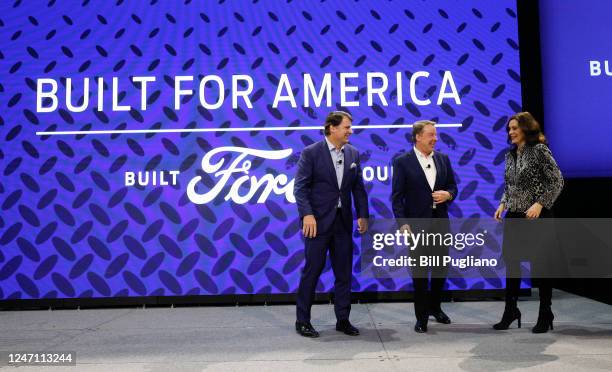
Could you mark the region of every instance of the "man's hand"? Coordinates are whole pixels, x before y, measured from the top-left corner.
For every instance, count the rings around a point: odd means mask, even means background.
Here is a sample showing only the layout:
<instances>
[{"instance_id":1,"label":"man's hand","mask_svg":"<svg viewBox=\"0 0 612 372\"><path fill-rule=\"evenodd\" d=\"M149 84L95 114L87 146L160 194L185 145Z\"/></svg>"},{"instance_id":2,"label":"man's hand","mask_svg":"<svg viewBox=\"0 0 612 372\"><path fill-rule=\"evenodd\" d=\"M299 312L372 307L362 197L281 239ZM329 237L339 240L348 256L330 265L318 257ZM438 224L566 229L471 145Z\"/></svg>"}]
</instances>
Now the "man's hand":
<instances>
[{"instance_id":1,"label":"man's hand","mask_svg":"<svg viewBox=\"0 0 612 372\"><path fill-rule=\"evenodd\" d=\"M432 193L432 196L435 204L439 204L447 201L451 199L451 195L448 191L440 190L439 190Z\"/></svg>"},{"instance_id":2,"label":"man's hand","mask_svg":"<svg viewBox=\"0 0 612 372\"><path fill-rule=\"evenodd\" d=\"M412 232L409 224L403 224L399 229L399 231L403 233L403 232L407 232L408 234L412 234Z\"/></svg>"},{"instance_id":3,"label":"man's hand","mask_svg":"<svg viewBox=\"0 0 612 372\"><path fill-rule=\"evenodd\" d=\"M358 232L362 234L366 232L368 228L368 219L364 218L358 218L357 222L358 224Z\"/></svg>"},{"instance_id":4,"label":"man's hand","mask_svg":"<svg viewBox=\"0 0 612 372\"><path fill-rule=\"evenodd\" d=\"M536 202L525 212L527 218L530 219L535 219L539 217L543 207L542 205Z\"/></svg>"},{"instance_id":5,"label":"man's hand","mask_svg":"<svg viewBox=\"0 0 612 372\"><path fill-rule=\"evenodd\" d=\"M316 225L316 221L314 215L305 215L303 218L303 235L307 238L315 238L317 233Z\"/></svg>"}]
</instances>

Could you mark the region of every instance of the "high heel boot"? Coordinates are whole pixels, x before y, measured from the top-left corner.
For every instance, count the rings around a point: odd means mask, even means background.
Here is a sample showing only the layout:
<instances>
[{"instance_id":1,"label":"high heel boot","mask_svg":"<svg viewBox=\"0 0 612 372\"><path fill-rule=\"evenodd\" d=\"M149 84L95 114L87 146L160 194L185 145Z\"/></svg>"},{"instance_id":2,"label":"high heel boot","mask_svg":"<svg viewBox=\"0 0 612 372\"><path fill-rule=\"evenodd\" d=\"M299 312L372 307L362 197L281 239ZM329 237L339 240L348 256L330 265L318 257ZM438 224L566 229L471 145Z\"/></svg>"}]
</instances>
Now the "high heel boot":
<instances>
[{"instance_id":1,"label":"high heel boot","mask_svg":"<svg viewBox=\"0 0 612 372\"><path fill-rule=\"evenodd\" d=\"M552 312L550 307L543 307L545 308L540 308L536 325L532 329L532 333L545 333L549 331L549 330L553 330L553 325L554 315Z\"/></svg>"},{"instance_id":2,"label":"high heel boot","mask_svg":"<svg viewBox=\"0 0 612 372\"><path fill-rule=\"evenodd\" d=\"M493 325L493 329L498 330L504 330L508 329L510 325L515 321L513 320L518 320L518 328L521 328L521 313L517 306L516 301L507 301L501 321L498 323Z\"/></svg>"}]
</instances>

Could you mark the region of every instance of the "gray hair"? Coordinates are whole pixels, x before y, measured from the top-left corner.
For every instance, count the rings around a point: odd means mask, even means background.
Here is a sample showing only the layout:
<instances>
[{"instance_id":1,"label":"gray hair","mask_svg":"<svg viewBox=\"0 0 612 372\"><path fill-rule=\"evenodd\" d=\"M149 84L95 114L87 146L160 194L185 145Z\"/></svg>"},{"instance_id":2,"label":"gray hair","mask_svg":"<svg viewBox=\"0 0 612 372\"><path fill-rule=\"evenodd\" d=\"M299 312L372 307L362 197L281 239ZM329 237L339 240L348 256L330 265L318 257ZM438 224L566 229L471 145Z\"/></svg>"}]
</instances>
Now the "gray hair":
<instances>
[{"instance_id":1,"label":"gray hair","mask_svg":"<svg viewBox=\"0 0 612 372\"><path fill-rule=\"evenodd\" d=\"M435 123L434 121L426 120L419 120L421 121L417 121L413 124L412 133L412 139L413 143L416 143L416 136L422 132L427 125L431 125L435 127Z\"/></svg>"}]
</instances>

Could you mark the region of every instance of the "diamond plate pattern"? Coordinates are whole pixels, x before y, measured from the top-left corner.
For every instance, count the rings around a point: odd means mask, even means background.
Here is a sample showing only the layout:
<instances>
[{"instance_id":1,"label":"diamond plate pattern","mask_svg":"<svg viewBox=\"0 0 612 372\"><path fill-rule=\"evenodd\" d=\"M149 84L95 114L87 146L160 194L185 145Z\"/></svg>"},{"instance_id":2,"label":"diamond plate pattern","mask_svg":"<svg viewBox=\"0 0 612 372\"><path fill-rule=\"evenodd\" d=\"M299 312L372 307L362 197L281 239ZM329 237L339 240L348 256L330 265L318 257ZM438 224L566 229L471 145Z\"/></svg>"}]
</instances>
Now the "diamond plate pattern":
<instances>
[{"instance_id":1,"label":"diamond plate pattern","mask_svg":"<svg viewBox=\"0 0 612 372\"><path fill-rule=\"evenodd\" d=\"M365 80L360 80L361 107L350 109L359 125L409 123L422 118L463 125L462 129L440 129L439 148L451 156L461 191L450 212L455 217L490 216L501 191L505 141L504 124L509 114L520 109L520 84L515 1L473 1L472 7L452 1L378 2L165 2L52 2L3 2L0 6L0 173L0 299L254 293L282 293L295 292L304 255L295 206L280 196L270 196L265 203L239 205L223 200L227 188L210 204L195 205L185 196L186 184L197 175L203 176L202 187L212 188L216 180L199 169L201 156L219 146L241 146L268 150L292 148L294 153L284 161L253 160L251 176L285 173L292 178L300 149L322 137L315 131L197 133L36 136L35 131L117 129L221 128L319 125L330 108L292 108L286 104L274 109L271 105L280 74L287 73L300 98L302 72L310 72L317 81L324 73L382 71L393 77L400 70L406 80L415 70L429 70L432 78L420 80L417 90L421 99L437 96L443 70L451 70L463 103L457 106L449 99L442 105L418 106L410 102L400 106L364 105ZM90 107L83 113L68 112L60 96L60 109L53 113L36 113L36 78L106 77L105 106L110 107L110 77L119 77L120 104L133 106L126 112L96 111L95 82L91 86ZM173 110L173 76L218 74L225 80L228 96L232 73L252 75L255 85L251 98L254 108L232 108L229 100L219 110L208 110L197 105L197 98L184 98L180 110ZM389 166L393 157L410 147L406 129L357 130L351 140L362 153L363 166ZM178 186L124 187L123 178L125 170L180 170ZM389 217L390 182L367 182L372 213L378 218ZM410 281L360 279L356 246L354 291L410 290ZM148 88L146 111L139 109L140 92L127 79L136 75L153 75L158 80ZM498 282L452 280L448 287L456 289L493 288ZM333 282L328 264L317 288L321 291L331 290ZM397 98L397 90L392 87L384 94L390 103ZM85 99L81 92L71 98L75 106ZM212 87L205 90L212 100L218 93Z\"/></svg>"}]
</instances>

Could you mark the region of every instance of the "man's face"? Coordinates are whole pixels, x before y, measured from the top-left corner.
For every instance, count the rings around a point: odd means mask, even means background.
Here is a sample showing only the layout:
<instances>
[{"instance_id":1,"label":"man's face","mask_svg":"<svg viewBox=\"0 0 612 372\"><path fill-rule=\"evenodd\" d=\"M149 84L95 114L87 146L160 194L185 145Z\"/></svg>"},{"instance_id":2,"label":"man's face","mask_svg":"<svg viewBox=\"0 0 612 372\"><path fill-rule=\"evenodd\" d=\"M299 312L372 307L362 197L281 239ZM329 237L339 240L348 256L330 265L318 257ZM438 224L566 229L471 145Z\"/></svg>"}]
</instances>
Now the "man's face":
<instances>
[{"instance_id":1,"label":"man's face","mask_svg":"<svg viewBox=\"0 0 612 372\"><path fill-rule=\"evenodd\" d=\"M433 150L436 143L437 142L436 129L433 125L426 125L421 132L421 133L416 135L416 147L422 152L426 154L430 154Z\"/></svg>"},{"instance_id":2,"label":"man's face","mask_svg":"<svg viewBox=\"0 0 612 372\"><path fill-rule=\"evenodd\" d=\"M342 122L337 126L330 126L330 135L335 143L339 143L341 147L349 142L349 137L352 133L351 123L352 124L351 120L344 116Z\"/></svg>"}]
</instances>

